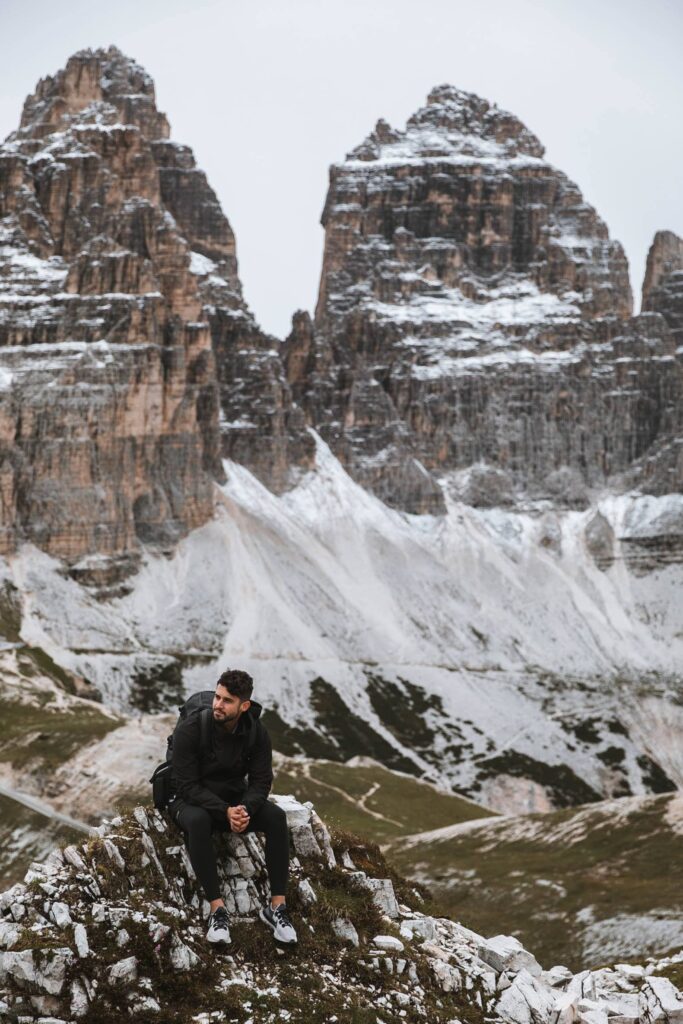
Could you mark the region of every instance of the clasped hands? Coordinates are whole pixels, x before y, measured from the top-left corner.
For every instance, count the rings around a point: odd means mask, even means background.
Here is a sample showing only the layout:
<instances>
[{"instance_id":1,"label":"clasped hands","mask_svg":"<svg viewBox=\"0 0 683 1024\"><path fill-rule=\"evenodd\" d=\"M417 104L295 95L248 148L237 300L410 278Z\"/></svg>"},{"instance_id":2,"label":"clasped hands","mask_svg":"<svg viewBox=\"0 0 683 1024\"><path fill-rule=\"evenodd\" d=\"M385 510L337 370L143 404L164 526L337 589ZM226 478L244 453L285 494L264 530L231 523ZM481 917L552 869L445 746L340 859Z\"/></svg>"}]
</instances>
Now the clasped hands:
<instances>
[{"instance_id":1,"label":"clasped hands","mask_svg":"<svg viewBox=\"0 0 683 1024\"><path fill-rule=\"evenodd\" d=\"M243 804L236 806L227 807L227 816L230 826L231 831L237 833L241 833L245 831L249 824L250 816Z\"/></svg>"}]
</instances>

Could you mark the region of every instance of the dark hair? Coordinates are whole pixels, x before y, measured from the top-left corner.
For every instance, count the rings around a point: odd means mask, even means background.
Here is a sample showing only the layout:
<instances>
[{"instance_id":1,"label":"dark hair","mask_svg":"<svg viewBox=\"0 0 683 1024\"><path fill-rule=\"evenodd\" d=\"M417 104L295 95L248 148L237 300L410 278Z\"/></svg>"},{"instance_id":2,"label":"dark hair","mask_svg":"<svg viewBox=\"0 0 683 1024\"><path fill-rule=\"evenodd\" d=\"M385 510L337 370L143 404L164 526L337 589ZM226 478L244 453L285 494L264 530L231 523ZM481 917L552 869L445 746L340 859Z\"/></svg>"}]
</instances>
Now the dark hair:
<instances>
[{"instance_id":1,"label":"dark hair","mask_svg":"<svg viewBox=\"0 0 683 1024\"><path fill-rule=\"evenodd\" d=\"M216 686L223 686L234 696L239 697L242 702L250 699L253 689L253 679L247 672L240 670L228 670L223 673L217 681Z\"/></svg>"}]
</instances>

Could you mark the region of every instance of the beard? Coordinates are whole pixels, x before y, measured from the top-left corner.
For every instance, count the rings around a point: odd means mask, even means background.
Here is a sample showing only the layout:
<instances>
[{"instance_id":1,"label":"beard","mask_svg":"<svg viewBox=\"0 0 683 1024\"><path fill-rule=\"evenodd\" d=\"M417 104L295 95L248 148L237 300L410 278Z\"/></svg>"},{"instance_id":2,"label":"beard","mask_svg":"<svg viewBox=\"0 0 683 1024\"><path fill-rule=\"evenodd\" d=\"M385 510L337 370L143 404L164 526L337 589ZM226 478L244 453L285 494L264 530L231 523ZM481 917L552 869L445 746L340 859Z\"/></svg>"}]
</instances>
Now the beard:
<instances>
[{"instance_id":1,"label":"beard","mask_svg":"<svg viewBox=\"0 0 683 1024\"><path fill-rule=\"evenodd\" d=\"M231 714L220 709L213 709L213 714L214 720L223 725L234 726L237 722L241 713L239 710Z\"/></svg>"}]
</instances>

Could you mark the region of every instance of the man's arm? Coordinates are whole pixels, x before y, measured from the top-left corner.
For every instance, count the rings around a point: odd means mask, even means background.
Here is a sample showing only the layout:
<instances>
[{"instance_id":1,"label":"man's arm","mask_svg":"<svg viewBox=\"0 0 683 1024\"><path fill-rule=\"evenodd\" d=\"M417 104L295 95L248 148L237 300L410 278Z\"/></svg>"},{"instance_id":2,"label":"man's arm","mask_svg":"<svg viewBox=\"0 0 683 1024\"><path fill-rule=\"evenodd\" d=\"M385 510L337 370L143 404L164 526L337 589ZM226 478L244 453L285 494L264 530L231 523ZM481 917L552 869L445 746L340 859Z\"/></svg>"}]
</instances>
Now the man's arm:
<instances>
[{"instance_id":1,"label":"man's arm","mask_svg":"<svg viewBox=\"0 0 683 1024\"><path fill-rule=\"evenodd\" d=\"M259 729L259 734L250 755L248 765L248 786L242 802L250 816L255 815L264 804L269 794L273 782L272 763L272 747L270 738L266 729L262 725Z\"/></svg>"},{"instance_id":2,"label":"man's arm","mask_svg":"<svg viewBox=\"0 0 683 1024\"><path fill-rule=\"evenodd\" d=\"M172 767L179 797L189 803L203 808L212 813L226 817L228 803L201 784L201 773L199 755L199 718L195 722L184 724L175 731L173 742Z\"/></svg>"}]
</instances>

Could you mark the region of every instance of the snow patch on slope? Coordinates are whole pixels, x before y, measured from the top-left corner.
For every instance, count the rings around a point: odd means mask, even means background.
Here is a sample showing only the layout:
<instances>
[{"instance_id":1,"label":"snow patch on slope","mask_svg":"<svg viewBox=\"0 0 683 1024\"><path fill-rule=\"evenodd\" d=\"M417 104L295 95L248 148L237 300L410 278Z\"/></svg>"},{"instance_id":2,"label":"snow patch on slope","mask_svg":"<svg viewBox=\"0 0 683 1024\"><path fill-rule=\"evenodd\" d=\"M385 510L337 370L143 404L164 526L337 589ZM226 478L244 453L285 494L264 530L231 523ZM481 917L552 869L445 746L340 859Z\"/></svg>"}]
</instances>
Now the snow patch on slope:
<instances>
[{"instance_id":1,"label":"snow patch on slope","mask_svg":"<svg viewBox=\"0 0 683 1024\"><path fill-rule=\"evenodd\" d=\"M668 745L679 727L671 691L683 654L683 608L672 598L681 585L681 566L673 565L636 577L619 557L608 571L598 569L583 536L594 510L556 513L561 542L554 551L540 544L537 514L477 509L450 501L446 517L413 516L390 509L351 480L323 442L317 439L317 467L286 495L274 496L244 467L226 462L227 483L218 490L215 519L182 540L172 558L146 552L131 593L104 606L61 571L57 562L28 546L10 561L9 574L24 596L23 637L98 686L111 706L126 709L133 676L180 657L187 691L212 685L226 666L248 669L256 678L258 698L293 725L319 728L311 702L311 682L319 677L335 688L345 705L422 770L467 787L476 776L475 759L515 750L549 765L567 765L598 792L605 792L606 769L591 750L576 747L565 721L617 717L638 732L640 747L655 750L672 777L683 779L683 766ZM377 675L395 687L414 684L438 701L424 719L434 732L428 751L406 746L381 718L368 693L368 677ZM648 516L672 501L628 495L602 499L598 508L619 537L623 522L646 500ZM633 748L624 740L626 774L634 793L644 791ZM643 700L657 713L643 722Z\"/></svg>"}]
</instances>

